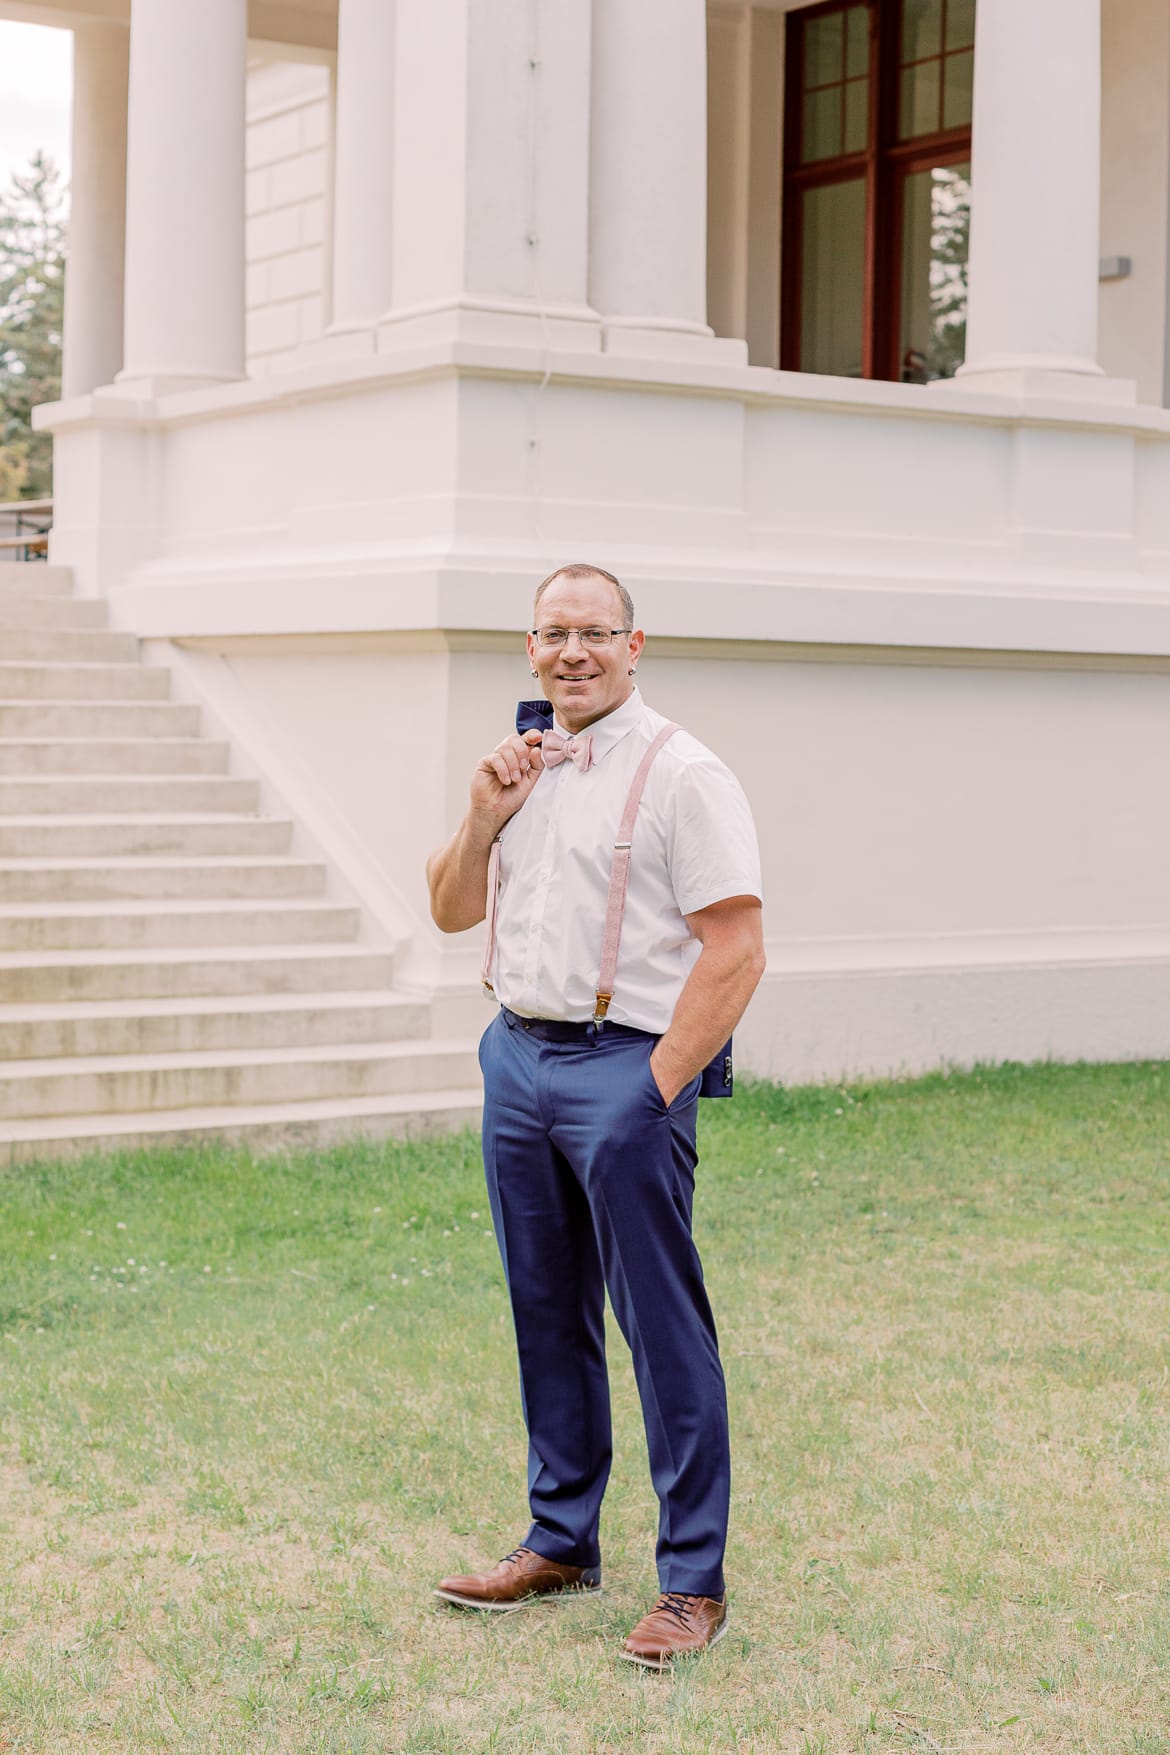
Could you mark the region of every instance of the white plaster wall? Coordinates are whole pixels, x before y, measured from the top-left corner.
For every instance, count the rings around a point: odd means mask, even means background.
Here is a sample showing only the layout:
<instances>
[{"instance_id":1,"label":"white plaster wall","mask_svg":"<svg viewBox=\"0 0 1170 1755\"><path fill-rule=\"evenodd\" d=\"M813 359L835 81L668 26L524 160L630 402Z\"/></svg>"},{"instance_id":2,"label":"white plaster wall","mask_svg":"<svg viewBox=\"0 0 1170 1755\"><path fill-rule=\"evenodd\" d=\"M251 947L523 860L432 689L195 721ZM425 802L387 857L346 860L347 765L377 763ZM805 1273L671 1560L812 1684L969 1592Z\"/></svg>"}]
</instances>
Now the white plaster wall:
<instances>
[{"instance_id":1,"label":"white plaster wall","mask_svg":"<svg viewBox=\"0 0 1170 1755\"><path fill-rule=\"evenodd\" d=\"M1150 824L1147 801L1157 789L1163 731L1170 720L1170 675L966 662L950 665L921 652L875 661L862 652L814 662L779 656L744 661L705 656L698 642L691 657L655 657L651 638L641 669L645 692L668 715L680 717L739 772L754 802L769 881L768 937L783 956L799 948L828 966L944 934L955 944L988 934L1093 936L1142 923L1170 933L1170 836Z\"/></svg>"},{"instance_id":2,"label":"white plaster wall","mask_svg":"<svg viewBox=\"0 0 1170 1755\"><path fill-rule=\"evenodd\" d=\"M654 659L652 641L641 667L647 696L665 713L681 718L737 769L753 802L764 856L768 976L739 1036L742 1065L786 1079L919 1070L941 1061L1170 1053L1170 837L1150 814L1170 712L1170 666L1158 673L960 660L952 666L927 653L803 661L780 657L730 662L702 654Z\"/></svg>"},{"instance_id":3,"label":"white plaster wall","mask_svg":"<svg viewBox=\"0 0 1170 1755\"><path fill-rule=\"evenodd\" d=\"M1102 282L1100 293L1100 360L1108 375L1136 379L1141 402L1166 403L1167 239L1170 222L1170 10L1162 0L1103 0L1102 224L1101 256L1130 256L1134 267L1128 279Z\"/></svg>"},{"instance_id":4,"label":"white plaster wall","mask_svg":"<svg viewBox=\"0 0 1170 1755\"><path fill-rule=\"evenodd\" d=\"M901 1071L951 1061L1087 1053L1170 1053L1170 1008L1164 998L1170 955L1170 829L1148 806L1158 789L1170 702L1170 671L1035 662L951 661L924 652L878 657L860 650L812 661L794 650L728 656L707 642L656 641L653 610L640 678L645 699L698 734L739 773L754 807L764 859L768 975L740 1035L741 1066L787 1079ZM298 774L384 886L414 935L399 978L435 995L450 1027L468 1030L487 1020L477 992L481 931L445 938L428 921L424 860L461 818L472 766L510 728L515 701L532 689L518 632L356 636L340 642L232 649L224 660L248 704L269 761Z\"/></svg>"},{"instance_id":5,"label":"white plaster wall","mask_svg":"<svg viewBox=\"0 0 1170 1755\"><path fill-rule=\"evenodd\" d=\"M246 187L246 349L248 372L259 377L291 364L301 343L320 335L327 321L329 163L331 151L331 78L328 66L307 63L253 60L249 65L247 86Z\"/></svg>"},{"instance_id":6,"label":"white plaster wall","mask_svg":"<svg viewBox=\"0 0 1170 1755\"><path fill-rule=\"evenodd\" d=\"M430 921L425 875L425 859L451 832L465 810L471 773L477 761L511 729L516 701L532 693L522 635L508 641L450 639L435 633L392 637L371 634L329 644L279 650L279 643L234 648L223 660L263 730L263 750L280 765L296 769L315 798L328 801L328 814L340 835L383 880L392 905L385 912L408 915L414 937L397 970L400 980L430 989L437 983L476 986L481 950L477 932L446 940ZM447 968L440 969L440 952L447 952Z\"/></svg>"}]
</instances>

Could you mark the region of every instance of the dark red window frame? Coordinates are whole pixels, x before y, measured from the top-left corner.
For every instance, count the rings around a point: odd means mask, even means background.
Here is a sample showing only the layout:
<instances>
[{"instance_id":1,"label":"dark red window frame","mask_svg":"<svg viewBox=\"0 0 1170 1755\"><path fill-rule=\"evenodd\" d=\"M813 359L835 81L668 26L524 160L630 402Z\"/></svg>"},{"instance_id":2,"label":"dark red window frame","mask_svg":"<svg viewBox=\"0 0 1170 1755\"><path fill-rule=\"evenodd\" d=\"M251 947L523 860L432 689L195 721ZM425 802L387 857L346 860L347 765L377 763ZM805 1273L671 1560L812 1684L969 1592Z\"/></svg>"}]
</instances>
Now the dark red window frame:
<instances>
[{"instance_id":1,"label":"dark red window frame","mask_svg":"<svg viewBox=\"0 0 1170 1755\"><path fill-rule=\"evenodd\" d=\"M783 369L800 370L803 269L803 196L807 190L861 177L865 180L862 377L898 380L902 374L900 341L905 177L917 170L966 161L971 155L971 124L897 140L902 0L865 0L869 17L869 107L867 140L864 150L800 164L805 115L802 77L805 29L811 19L849 10L858 0L825 0L788 13L785 67L784 159L781 256L780 363Z\"/></svg>"}]
</instances>

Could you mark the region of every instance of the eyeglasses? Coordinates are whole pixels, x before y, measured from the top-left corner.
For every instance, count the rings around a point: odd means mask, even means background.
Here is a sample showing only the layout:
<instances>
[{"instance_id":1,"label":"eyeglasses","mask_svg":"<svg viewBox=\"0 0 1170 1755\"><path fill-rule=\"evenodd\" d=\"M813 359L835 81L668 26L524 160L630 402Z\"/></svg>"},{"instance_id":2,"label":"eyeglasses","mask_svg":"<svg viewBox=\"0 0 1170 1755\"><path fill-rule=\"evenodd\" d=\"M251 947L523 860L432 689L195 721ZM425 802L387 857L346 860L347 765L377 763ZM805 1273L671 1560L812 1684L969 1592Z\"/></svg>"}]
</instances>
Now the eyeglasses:
<instances>
[{"instance_id":1,"label":"eyeglasses","mask_svg":"<svg viewBox=\"0 0 1170 1755\"><path fill-rule=\"evenodd\" d=\"M597 627L590 627L579 629L566 629L558 627L531 629L532 637L540 647L559 648L564 646L575 633L583 648L597 649L609 646L616 635L632 633L632 629L626 628L609 629Z\"/></svg>"}]
</instances>

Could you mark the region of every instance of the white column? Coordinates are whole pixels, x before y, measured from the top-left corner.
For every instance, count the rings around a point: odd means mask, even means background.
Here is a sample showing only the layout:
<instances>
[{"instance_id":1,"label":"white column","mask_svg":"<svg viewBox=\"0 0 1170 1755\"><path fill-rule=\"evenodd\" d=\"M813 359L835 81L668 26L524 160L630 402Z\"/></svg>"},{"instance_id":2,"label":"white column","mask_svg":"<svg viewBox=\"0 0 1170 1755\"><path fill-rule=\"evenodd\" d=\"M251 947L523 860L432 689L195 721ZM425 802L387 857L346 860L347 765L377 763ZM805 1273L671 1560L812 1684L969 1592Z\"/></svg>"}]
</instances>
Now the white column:
<instances>
[{"instance_id":1,"label":"white column","mask_svg":"<svg viewBox=\"0 0 1170 1755\"><path fill-rule=\"evenodd\" d=\"M394 154L394 106L392 101L395 27L395 0L339 0L333 237L332 331L368 329L371 333L376 320L388 310L392 301Z\"/></svg>"},{"instance_id":2,"label":"white column","mask_svg":"<svg viewBox=\"0 0 1170 1755\"><path fill-rule=\"evenodd\" d=\"M1101 0L979 0L976 22L969 295L966 361L959 374L965 388L1001 388L1005 374L1043 373L1047 381L1035 388L1093 395L1092 379L1102 376L1097 357L1101 81Z\"/></svg>"},{"instance_id":3,"label":"white column","mask_svg":"<svg viewBox=\"0 0 1170 1755\"><path fill-rule=\"evenodd\" d=\"M62 395L66 400L112 382L122 365L128 69L129 36L126 25L114 23L81 24L74 29L71 198L62 349Z\"/></svg>"},{"instance_id":4,"label":"white column","mask_svg":"<svg viewBox=\"0 0 1170 1755\"><path fill-rule=\"evenodd\" d=\"M603 316L606 351L660 355L717 352L730 358L747 358L743 342L713 342L706 311L707 122L706 11L704 0L594 0L593 35L589 286L591 303Z\"/></svg>"},{"instance_id":5,"label":"white column","mask_svg":"<svg viewBox=\"0 0 1170 1755\"><path fill-rule=\"evenodd\" d=\"M195 5L171 0L133 0L130 35L129 142L125 299L125 361L118 383L141 394L232 380L244 375L244 93L246 50L246 0L199 0Z\"/></svg>"},{"instance_id":6,"label":"white column","mask_svg":"<svg viewBox=\"0 0 1170 1755\"><path fill-rule=\"evenodd\" d=\"M598 349L600 324L587 302L590 0L395 0L394 89L388 106L394 119L393 308L378 330L383 350L439 339L478 339Z\"/></svg>"}]
</instances>

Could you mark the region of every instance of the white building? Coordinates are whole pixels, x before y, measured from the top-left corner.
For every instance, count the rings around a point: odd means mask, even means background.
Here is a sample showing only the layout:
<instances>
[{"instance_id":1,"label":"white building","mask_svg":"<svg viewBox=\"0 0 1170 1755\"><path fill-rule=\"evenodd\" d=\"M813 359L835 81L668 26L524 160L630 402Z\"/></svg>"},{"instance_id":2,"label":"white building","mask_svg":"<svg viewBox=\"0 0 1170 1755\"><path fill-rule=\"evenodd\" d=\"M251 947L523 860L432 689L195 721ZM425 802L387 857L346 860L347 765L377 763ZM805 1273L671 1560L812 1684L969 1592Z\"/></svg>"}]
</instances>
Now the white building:
<instances>
[{"instance_id":1,"label":"white building","mask_svg":"<svg viewBox=\"0 0 1170 1755\"><path fill-rule=\"evenodd\" d=\"M76 27L74 222L67 292L66 399L42 415L56 437L56 515L51 557L161 664L231 742L233 773L255 776L361 909L363 940L394 947L394 987L427 1003L425 1032L463 1038L482 1025L477 933L445 941L428 922L422 862L460 814L470 768L531 686L520 640L535 581L562 560L595 559L628 583L650 636L645 694L724 754L748 784L765 844L769 970L741 1037L744 1062L786 1080L999 1057L1170 1055L1170 828L1159 800L1170 718L1170 416L1167 412L1170 10L1158 0L836 0L810 7L725 0L584 0L0 0L0 15Z\"/></svg>"}]
</instances>

